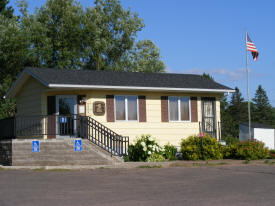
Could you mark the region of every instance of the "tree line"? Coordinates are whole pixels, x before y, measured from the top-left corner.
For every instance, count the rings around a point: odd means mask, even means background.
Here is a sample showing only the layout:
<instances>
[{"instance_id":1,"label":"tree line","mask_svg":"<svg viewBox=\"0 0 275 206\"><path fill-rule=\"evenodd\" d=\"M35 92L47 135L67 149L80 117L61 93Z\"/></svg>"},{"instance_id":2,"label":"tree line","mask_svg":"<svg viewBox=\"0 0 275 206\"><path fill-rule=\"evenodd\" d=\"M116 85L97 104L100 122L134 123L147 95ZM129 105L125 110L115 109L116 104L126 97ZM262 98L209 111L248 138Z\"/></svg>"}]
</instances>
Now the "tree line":
<instances>
[{"instance_id":1,"label":"tree line","mask_svg":"<svg viewBox=\"0 0 275 206\"><path fill-rule=\"evenodd\" d=\"M77 0L47 0L45 4L36 9L34 13L29 13L27 2L23 0L18 1L17 5L20 11L19 15L14 15L14 9L8 5L9 0L0 0L0 96L2 97L7 93L8 89L21 71L26 67L46 67L62 69L112 70L117 71L148 72L165 72L165 65L161 58L159 48L150 40L141 40L137 41L137 35L145 26L143 20L135 13L128 9L124 9L119 0L95 0L90 7L83 8ZM0 98L0 118L6 117L14 114L15 108L15 104L13 100Z\"/></svg>"},{"instance_id":2,"label":"tree line","mask_svg":"<svg viewBox=\"0 0 275 206\"><path fill-rule=\"evenodd\" d=\"M244 100L244 99L238 87L235 87L235 93L232 94L231 98L228 102L227 99L224 95L221 100L221 113L222 135L224 137L239 137L239 123L248 123L248 102ZM251 113L251 122L262 123L262 124L275 127L275 108L272 107L270 103L267 95L265 90L259 85L254 95L254 97L250 103Z\"/></svg>"},{"instance_id":3,"label":"tree line","mask_svg":"<svg viewBox=\"0 0 275 206\"><path fill-rule=\"evenodd\" d=\"M238 87L235 87L235 91L229 99L226 95L222 95L220 101L221 123L221 130L223 138L228 137L232 137L239 138L239 125L242 123L248 123L248 101L245 101ZM275 129L275 108L271 105L268 97L265 90L259 85L250 103L251 118L251 122L260 123L269 126L273 126ZM203 77L214 81L214 78L210 75L206 73L203 73Z\"/></svg>"},{"instance_id":4,"label":"tree line","mask_svg":"<svg viewBox=\"0 0 275 206\"><path fill-rule=\"evenodd\" d=\"M137 40L138 32L142 30L145 26L143 20L129 9L124 9L119 0L95 0L91 7L83 8L77 0L47 0L45 4L36 9L34 13L29 13L26 1L20 0L17 5L20 11L19 15L14 15L14 9L10 6L8 6L9 0L0 0L0 108L0 118L4 118L15 114L15 102L11 99L4 99L3 97L6 93L17 76L25 67L46 67L62 69L112 70L117 71L148 72L165 72L165 65L161 58L160 51L156 45L150 40ZM248 121L247 108L247 103L236 86L236 93L232 94L230 102L224 95L221 100L221 110L222 132L223 136L238 136L238 129L239 123ZM252 121L275 126L275 109L271 107L267 95L263 88L259 86L251 103L251 113ZM204 74L204 77L212 79L211 75Z\"/></svg>"}]
</instances>

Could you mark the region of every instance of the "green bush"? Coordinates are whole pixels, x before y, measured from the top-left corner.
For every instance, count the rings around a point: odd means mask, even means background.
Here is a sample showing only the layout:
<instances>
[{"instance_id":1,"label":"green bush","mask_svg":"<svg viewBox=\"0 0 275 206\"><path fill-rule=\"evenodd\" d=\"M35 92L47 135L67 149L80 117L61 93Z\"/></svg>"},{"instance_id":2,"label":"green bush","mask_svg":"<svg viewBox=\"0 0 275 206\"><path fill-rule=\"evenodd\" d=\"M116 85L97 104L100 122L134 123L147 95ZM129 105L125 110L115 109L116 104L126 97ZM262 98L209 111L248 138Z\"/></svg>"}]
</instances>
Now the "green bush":
<instances>
[{"instance_id":1,"label":"green bush","mask_svg":"<svg viewBox=\"0 0 275 206\"><path fill-rule=\"evenodd\" d=\"M271 159L275 159L275 150L273 149L271 150L269 150L269 158Z\"/></svg>"},{"instance_id":2,"label":"green bush","mask_svg":"<svg viewBox=\"0 0 275 206\"><path fill-rule=\"evenodd\" d=\"M232 137L227 137L222 139L226 142L226 146L223 146L223 158L226 159L235 159L236 157L236 153L239 142L240 142L238 138Z\"/></svg>"},{"instance_id":3,"label":"green bush","mask_svg":"<svg viewBox=\"0 0 275 206\"><path fill-rule=\"evenodd\" d=\"M226 159L235 159L236 157L236 153L238 145L239 144L228 144L230 145L223 146L223 158Z\"/></svg>"},{"instance_id":4,"label":"green bush","mask_svg":"<svg viewBox=\"0 0 275 206\"><path fill-rule=\"evenodd\" d=\"M171 145L169 143L165 145L164 148L164 157L169 160L177 160L176 154L177 152L177 148L175 146Z\"/></svg>"},{"instance_id":5,"label":"green bush","mask_svg":"<svg viewBox=\"0 0 275 206\"><path fill-rule=\"evenodd\" d=\"M221 139L224 140L226 143L226 145L236 145L240 142L238 138L232 137L226 137Z\"/></svg>"},{"instance_id":6,"label":"green bush","mask_svg":"<svg viewBox=\"0 0 275 206\"><path fill-rule=\"evenodd\" d=\"M162 154L162 149L158 144L155 139L152 138L151 135L142 135L141 137L136 139L135 142L135 144L131 144L129 147L128 154L128 158L123 158L130 161L144 161L153 154Z\"/></svg>"},{"instance_id":7,"label":"green bush","mask_svg":"<svg viewBox=\"0 0 275 206\"><path fill-rule=\"evenodd\" d=\"M165 161L165 157L164 159L163 155L157 153L153 153L153 154L147 157L146 161L149 162L161 162Z\"/></svg>"},{"instance_id":8,"label":"green bush","mask_svg":"<svg viewBox=\"0 0 275 206\"><path fill-rule=\"evenodd\" d=\"M240 142L237 146L235 157L237 159L252 160L263 159L267 158L269 155L269 151L265 146L264 148L264 143L259 141L253 140L248 140L246 141Z\"/></svg>"},{"instance_id":9,"label":"green bush","mask_svg":"<svg viewBox=\"0 0 275 206\"><path fill-rule=\"evenodd\" d=\"M219 144L216 140L216 139L211 137L211 136L207 134L205 135L196 136L191 136L186 139L183 139L181 143L181 148L182 158L186 160L205 160L218 159L222 159L223 157L223 150L222 145Z\"/></svg>"}]
</instances>

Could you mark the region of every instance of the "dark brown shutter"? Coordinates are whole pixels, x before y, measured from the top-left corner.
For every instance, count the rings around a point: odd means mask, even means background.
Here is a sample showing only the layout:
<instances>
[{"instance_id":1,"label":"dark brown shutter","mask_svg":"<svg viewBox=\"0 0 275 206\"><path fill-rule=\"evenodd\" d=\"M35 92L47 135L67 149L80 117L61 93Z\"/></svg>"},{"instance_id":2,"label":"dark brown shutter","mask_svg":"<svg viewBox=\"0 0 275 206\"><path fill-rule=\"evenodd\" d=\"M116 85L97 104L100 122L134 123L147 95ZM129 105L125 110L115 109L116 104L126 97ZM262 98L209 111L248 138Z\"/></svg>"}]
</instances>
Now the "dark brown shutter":
<instances>
[{"instance_id":1,"label":"dark brown shutter","mask_svg":"<svg viewBox=\"0 0 275 206\"><path fill-rule=\"evenodd\" d=\"M106 99L107 115L107 122L113 122L115 121L114 114L114 95L106 95Z\"/></svg>"},{"instance_id":2,"label":"dark brown shutter","mask_svg":"<svg viewBox=\"0 0 275 206\"><path fill-rule=\"evenodd\" d=\"M146 97L144 96L138 96L139 102L139 122L146 122Z\"/></svg>"},{"instance_id":3,"label":"dark brown shutter","mask_svg":"<svg viewBox=\"0 0 275 206\"><path fill-rule=\"evenodd\" d=\"M47 123L47 138L56 138L56 116L55 118L56 110L56 97L54 96L48 96L47 99L47 114L49 115L47 119L48 119Z\"/></svg>"},{"instance_id":4,"label":"dark brown shutter","mask_svg":"<svg viewBox=\"0 0 275 206\"><path fill-rule=\"evenodd\" d=\"M197 103L197 97L191 97L191 122L198 122L198 118Z\"/></svg>"},{"instance_id":5,"label":"dark brown shutter","mask_svg":"<svg viewBox=\"0 0 275 206\"><path fill-rule=\"evenodd\" d=\"M164 122L168 122L168 96L161 96L161 121Z\"/></svg>"}]
</instances>

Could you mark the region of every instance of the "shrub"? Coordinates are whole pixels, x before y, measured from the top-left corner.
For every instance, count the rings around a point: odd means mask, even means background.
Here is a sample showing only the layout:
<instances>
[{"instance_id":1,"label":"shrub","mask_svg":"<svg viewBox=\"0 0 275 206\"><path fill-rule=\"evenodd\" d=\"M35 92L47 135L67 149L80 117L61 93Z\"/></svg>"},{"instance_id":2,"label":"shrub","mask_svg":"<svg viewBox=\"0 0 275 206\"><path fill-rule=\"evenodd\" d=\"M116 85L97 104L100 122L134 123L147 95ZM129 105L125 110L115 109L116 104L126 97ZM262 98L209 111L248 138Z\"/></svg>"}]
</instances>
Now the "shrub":
<instances>
[{"instance_id":1,"label":"shrub","mask_svg":"<svg viewBox=\"0 0 275 206\"><path fill-rule=\"evenodd\" d=\"M227 137L222 139L226 142L226 146L223 146L223 155L224 159L235 159L236 157L236 152L239 142L240 142L238 138L232 137Z\"/></svg>"},{"instance_id":2,"label":"shrub","mask_svg":"<svg viewBox=\"0 0 275 206\"><path fill-rule=\"evenodd\" d=\"M176 155L177 151L177 148L175 146L171 145L169 143L165 145L164 148L164 157L169 160L175 160L177 159Z\"/></svg>"},{"instance_id":3,"label":"shrub","mask_svg":"<svg viewBox=\"0 0 275 206\"><path fill-rule=\"evenodd\" d=\"M236 145L240 142L238 138L233 137L229 136L229 137L222 138L226 143L226 145Z\"/></svg>"},{"instance_id":4,"label":"shrub","mask_svg":"<svg viewBox=\"0 0 275 206\"><path fill-rule=\"evenodd\" d=\"M129 147L128 154L128 160L131 161L144 161L150 156L153 154L160 154L162 153L162 149L156 141L156 140L151 137L151 135L142 135L141 137L136 139L135 142L135 144L131 144Z\"/></svg>"},{"instance_id":5,"label":"shrub","mask_svg":"<svg viewBox=\"0 0 275 206\"><path fill-rule=\"evenodd\" d=\"M237 147L235 157L237 159L254 160L267 158L269 155L269 151L265 146L264 148L264 143L259 141L253 140L249 140L241 142L237 145Z\"/></svg>"},{"instance_id":6,"label":"shrub","mask_svg":"<svg viewBox=\"0 0 275 206\"><path fill-rule=\"evenodd\" d=\"M228 144L230 145L223 146L223 158L226 159L236 159L236 153L238 145L239 144Z\"/></svg>"},{"instance_id":7,"label":"shrub","mask_svg":"<svg viewBox=\"0 0 275 206\"><path fill-rule=\"evenodd\" d=\"M216 139L207 134L201 134L198 136L191 136L186 139L183 139L181 143L181 148L182 158L186 160L205 160L218 159L222 159L223 157L223 150L222 145L219 144L216 140Z\"/></svg>"},{"instance_id":8,"label":"shrub","mask_svg":"<svg viewBox=\"0 0 275 206\"><path fill-rule=\"evenodd\" d=\"M270 152L269 157L271 159L275 159L275 150L269 150L269 154Z\"/></svg>"},{"instance_id":9,"label":"shrub","mask_svg":"<svg viewBox=\"0 0 275 206\"><path fill-rule=\"evenodd\" d=\"M163 155L157 153L153 153L153 154L147 157L146 161L149 162L161 162L165 161L165 157L164 159Z\"/></svg>"}]
</instances>

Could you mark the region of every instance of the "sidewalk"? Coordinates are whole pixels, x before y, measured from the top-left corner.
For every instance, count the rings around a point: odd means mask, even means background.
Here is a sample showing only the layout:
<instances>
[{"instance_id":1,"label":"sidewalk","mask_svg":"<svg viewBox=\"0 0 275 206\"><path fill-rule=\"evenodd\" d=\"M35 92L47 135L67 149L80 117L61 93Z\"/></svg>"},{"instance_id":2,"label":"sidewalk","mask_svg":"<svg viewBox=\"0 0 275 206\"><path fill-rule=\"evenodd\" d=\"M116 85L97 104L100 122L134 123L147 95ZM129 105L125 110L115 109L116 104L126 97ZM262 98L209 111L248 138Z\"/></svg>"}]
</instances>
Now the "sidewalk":
<instances>
[{"instance_id":1,"label":"sidewalk","mask_svg":"<svg viewBox=\"0 0 275 206\"><path fill-rule=\"evenodd\" d=\"M131 162L115 163L112 165L74 165L52 166L4 166L0 165L0 170L13 169L17 170L18 169L42 170L80 170L89 169L87 170L96 169L123 169L146 168L158 168L181 167L202 167L225 166L235 166L258 165L275 165L275 160L270 159L268 160L255 160L251 161L239 160L220 160L198 161L187 161L179 160L175 161L155 162Z\"/></svg>"}]
</instances>

